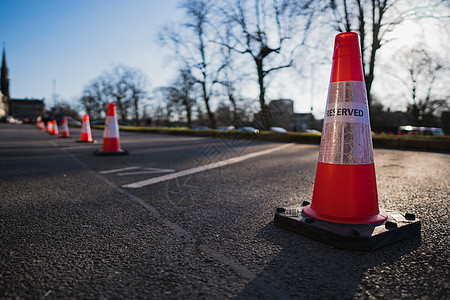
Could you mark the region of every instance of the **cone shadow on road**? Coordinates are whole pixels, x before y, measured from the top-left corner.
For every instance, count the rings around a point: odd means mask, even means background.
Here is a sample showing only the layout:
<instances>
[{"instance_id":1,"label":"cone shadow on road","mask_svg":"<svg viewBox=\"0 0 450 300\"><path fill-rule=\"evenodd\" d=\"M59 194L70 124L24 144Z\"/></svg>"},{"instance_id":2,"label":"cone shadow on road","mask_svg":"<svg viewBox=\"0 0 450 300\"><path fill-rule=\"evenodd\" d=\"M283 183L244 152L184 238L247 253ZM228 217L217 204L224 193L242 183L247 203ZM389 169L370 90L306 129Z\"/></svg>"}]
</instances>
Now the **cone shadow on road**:
<instances>
[{"instance_id":1,"label":"cone shadow on road","mask_svg":"<svg viewBox=\"0 0 450 300\"><path fill-rule=\"evenodd\" d=\"M258 237L266 240L283 248L250 283L240 293L237 298L242 299L259 292L264 293L260 288L262 282L272 287L274 291L282 291L278 298L290 297L295 298L335 298L346 299L364 295L359 287L364 280L366 273L372 274L372 270L380 265L392 264L401 257L419 248L421 244L421 235L386 246L375 251L352 251L339 249L291 232L282 230L269 223L259 232ZM304 289L299 289L299 286L304 286Z\"/></svg>"}]
</instances>

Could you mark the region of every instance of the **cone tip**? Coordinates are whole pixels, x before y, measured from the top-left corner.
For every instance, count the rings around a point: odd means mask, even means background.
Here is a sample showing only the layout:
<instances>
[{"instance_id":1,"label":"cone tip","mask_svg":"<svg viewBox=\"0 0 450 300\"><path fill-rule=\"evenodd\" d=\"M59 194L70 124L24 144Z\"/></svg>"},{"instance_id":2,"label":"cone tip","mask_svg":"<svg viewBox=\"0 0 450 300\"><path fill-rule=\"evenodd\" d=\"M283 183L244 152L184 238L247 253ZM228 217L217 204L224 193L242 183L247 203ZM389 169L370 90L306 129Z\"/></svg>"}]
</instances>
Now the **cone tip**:
<instances>
[{"instance_id":1,"label":"cone tip","mask_svg":"<svg viewBox=\"0 0 450 300\"><path fill-rule=\"evenodd\" d=\"M107 116L116 116L116 108L115 103L108 103L107 112Z\"/></svg>"},{"instance_id":2,"label":"cone tip","mask_svg":"<svg viewBox=\"0 0 450 300\"><path fill-rule=\"evenodd\" d=\"M344 32L336 35L335 40L333 59L344 56L356 56L361 57L361 54L359 46L359 38L357 33L353 32Z\"/></svg>"}]
</instances>

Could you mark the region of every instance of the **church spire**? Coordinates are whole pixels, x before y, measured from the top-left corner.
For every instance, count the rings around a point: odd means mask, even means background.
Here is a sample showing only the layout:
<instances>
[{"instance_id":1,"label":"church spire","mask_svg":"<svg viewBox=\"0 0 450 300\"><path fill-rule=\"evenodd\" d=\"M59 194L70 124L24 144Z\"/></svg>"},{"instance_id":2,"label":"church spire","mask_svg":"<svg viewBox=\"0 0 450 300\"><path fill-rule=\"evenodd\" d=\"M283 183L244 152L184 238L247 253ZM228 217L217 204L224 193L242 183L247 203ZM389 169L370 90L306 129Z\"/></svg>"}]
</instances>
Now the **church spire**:
<instances>
[{"instance_id":1,"label":"church spire","mask_svg":"<svg viewBox=\"0 0 450 300\"><path fill-rule=\"evenodd\" d=\"M6 63L6 55L5 46L3 43L3 51L2 60L0 82L0 89L2 94L7 98L9 98L9 80L8 69Z\"/></svg>"}]
</instances>

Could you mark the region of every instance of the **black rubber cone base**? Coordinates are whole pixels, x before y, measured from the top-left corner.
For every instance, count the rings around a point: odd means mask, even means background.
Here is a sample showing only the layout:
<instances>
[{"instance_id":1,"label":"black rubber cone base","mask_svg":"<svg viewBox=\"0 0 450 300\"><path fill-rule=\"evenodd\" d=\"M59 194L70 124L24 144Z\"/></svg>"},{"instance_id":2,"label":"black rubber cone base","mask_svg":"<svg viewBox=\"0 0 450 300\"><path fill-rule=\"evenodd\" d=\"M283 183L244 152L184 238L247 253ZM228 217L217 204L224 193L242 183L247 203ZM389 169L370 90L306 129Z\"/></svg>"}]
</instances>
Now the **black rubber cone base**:
<instances>
[{"instance_id":1,"label":"black rubber cone base","mask_svg":"<svg viewBox=\"0 0 450 300\"><path fill-rule=\"evenodd\" d=\"M303 205L294 206L285 208L278 208L275 214L274 221L274 225L306 236L341 249L350 250L373 250L404 239L420 234L421 228L420 220L416 219L414 215L410 214L403 215L397 212L391 211L386 211L388 218L385 222L373 224L342 224L323 221L310 217L303 212L303 208L310 204L305 201Z\"/></svg>"},{"instance_id":2,"label":"black rubber cone base","mask_svg":"<svg viewBox=\"0 0 450 300\"><path fill-rule=\"evenodd\" d=\"M101 150L96 150L92 153L95 155L102 156L107 156L122 155L126 155L130 153L127 150L123 149L120 150L122 151L113 151L105 152Z\"/></svg>"}]
</instances>

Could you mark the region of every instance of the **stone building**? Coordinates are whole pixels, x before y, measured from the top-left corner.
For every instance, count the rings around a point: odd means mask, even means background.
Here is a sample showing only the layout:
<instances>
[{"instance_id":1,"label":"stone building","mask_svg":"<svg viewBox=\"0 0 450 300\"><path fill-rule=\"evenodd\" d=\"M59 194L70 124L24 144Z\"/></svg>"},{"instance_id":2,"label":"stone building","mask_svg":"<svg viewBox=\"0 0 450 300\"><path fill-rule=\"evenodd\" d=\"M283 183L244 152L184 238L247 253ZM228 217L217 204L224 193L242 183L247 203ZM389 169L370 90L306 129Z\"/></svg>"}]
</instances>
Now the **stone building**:
<instances>
[{"instance_id":1,"label":"stone building","mask_svg":"<svg viewBox=\"0 0 450 300\"><path fill-rule=\"evenodd\" d=\"M316 127L315 120L314 116L310 113L294 113L294 104L292 100L288 99L279 99L277 100L272 100L268 106L270 114L270 123L272 127L281 127L289 131L302 132Z\"/></svg>"}]
</instances>

